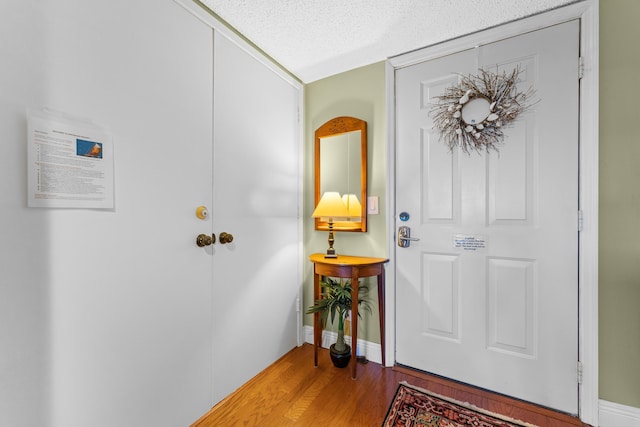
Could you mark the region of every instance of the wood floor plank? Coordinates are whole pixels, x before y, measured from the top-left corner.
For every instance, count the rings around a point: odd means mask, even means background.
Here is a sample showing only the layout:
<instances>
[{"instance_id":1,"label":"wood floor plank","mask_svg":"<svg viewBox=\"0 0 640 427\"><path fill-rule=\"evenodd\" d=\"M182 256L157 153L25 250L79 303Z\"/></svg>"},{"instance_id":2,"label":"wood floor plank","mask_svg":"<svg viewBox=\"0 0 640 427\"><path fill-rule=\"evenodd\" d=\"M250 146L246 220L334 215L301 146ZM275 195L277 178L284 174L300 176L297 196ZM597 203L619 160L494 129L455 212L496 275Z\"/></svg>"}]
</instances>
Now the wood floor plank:
<instances>
[{"instance_id":1,"label":"wood floor plank","mask_svg":"<svg viewBox=\"0 0 640 427\"><path fill-rule=\"evenodd\" d=\"M400 367L384 368L373 362L358 365L358 378L353 380L348 369L339 369L332 366L327 349L319 349L319 367L313 367L313 345L306 344L288 353L215 406L206 414L192 425L192 427L231 427L236 426L255 427L327 427L371 427L380 426L400 382L404 381L442 395L517 419L543 427L587 426L574 417L441 378Z\"/></svg>"}]
</instances>

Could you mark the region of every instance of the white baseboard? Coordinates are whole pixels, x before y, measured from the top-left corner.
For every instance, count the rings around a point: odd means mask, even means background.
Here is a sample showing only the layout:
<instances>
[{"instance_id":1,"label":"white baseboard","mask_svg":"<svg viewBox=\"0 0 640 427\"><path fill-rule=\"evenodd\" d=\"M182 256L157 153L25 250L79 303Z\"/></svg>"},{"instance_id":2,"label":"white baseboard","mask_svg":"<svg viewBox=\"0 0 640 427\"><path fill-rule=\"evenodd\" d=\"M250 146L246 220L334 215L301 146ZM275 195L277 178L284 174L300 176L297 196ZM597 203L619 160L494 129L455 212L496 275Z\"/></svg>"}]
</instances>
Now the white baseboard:
<instances>
[{"instance_id":1,"label":"white baseboard","mask_svg":"<svg viewBox=\"0 0 640 427\"><path fill-rule=\"evenodd\" d=\"M364 340L358 339L357 346L357 356L365 356L370 361L378 363L381 363L382 359L381 354L381 345L376 343L369 342ZM327 348L337 340L337 333L329 331L323 331L321 346ZM304 327L305 342L313 344L313 327L306 325ZM345 341L351 346L351 336L345 336Z\"/></svg>"},{"instance_id":2,"label":"white baseboard","mask_svg":"<svg viewBox=\"0 0 640 427\"><path fill-rule=\"evenodd\" d=\"M599 427L640 427L640 408L633 407L619 404L603 400L599 400Z\"/></svg>"}]
</instances>

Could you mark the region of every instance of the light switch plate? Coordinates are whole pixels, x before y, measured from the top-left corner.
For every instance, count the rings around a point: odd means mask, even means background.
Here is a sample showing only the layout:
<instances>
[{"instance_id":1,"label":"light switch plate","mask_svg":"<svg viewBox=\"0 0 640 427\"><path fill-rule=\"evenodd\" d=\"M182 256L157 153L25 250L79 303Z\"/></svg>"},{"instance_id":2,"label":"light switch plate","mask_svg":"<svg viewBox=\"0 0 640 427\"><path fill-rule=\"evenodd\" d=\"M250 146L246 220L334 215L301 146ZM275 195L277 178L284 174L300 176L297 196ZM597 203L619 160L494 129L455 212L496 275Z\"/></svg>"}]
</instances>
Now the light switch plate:
<instances>
[{"instance_id":1,"label":"light switch plate","mask_svg":"<svg viewBox=\"0 0 640 427\"><path fill-rule=\"evenodd\" d=\"M369 196L367 199L367 213L371 215L375 215L379 214L378 197L379 196Z\"/></svg>"}]
</instances>

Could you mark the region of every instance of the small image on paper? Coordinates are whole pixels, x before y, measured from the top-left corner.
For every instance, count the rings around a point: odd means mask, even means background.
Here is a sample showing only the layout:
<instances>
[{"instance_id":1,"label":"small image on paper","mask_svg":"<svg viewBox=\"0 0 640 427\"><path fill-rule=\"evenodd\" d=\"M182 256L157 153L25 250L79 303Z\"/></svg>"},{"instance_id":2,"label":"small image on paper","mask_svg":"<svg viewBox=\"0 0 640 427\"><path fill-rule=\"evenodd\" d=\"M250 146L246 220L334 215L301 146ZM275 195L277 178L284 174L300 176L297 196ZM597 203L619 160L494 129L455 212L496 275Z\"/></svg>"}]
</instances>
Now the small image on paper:
<instances>
[{"instance_id":1,"label":"small image on paper","mask_svg":"<svg viewBox=\"0 0 640 427\"><path fill-rule=\"evenodd\" d=\"M76 139L76 154L79 156L89 157L96 158L102 158L102 143L84 140L80 139Z\"/></svg>"}]
</instances>

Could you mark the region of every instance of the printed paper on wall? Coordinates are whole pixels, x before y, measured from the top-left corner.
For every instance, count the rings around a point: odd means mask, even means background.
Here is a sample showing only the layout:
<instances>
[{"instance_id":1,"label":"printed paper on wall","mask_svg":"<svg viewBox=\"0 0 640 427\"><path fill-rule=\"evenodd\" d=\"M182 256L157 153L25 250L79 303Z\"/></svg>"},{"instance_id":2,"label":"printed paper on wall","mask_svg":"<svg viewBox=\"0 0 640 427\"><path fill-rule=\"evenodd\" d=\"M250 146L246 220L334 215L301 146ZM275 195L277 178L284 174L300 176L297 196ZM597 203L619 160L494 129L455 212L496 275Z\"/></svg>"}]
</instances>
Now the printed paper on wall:
<instances>
[{"instance_id":1,"label":"printed paper on wall","mask_svg":"<svg viewBox=\"0 0 640 427\"><path fill-rule=\"evenodd\" d=\"M28 120L28 207L71 208L114 209L114 167L112 142L110 134L103 128L89 121L46 110L29 113Z\"/></svg>"}]
</instances>

